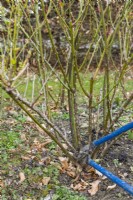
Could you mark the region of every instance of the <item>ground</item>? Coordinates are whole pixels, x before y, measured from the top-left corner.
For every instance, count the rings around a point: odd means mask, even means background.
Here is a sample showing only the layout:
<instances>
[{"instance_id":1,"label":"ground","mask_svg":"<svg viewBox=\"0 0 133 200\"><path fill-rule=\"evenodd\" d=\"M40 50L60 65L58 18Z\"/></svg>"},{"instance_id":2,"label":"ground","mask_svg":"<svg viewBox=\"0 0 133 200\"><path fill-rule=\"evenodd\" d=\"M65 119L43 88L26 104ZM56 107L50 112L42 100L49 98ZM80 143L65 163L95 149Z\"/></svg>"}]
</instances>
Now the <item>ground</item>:
<instances>
[{"instance_id":1,"label":"ground","mask_svg":"<svg viewBox=\"0 0 133 200\"><path fill-rule=\"evenodd\" d=\"M63 199L66 200L72 199L83 200L87 199L92 200L116 200L120 199L124 200L133 199L133 197L129 196L124 190L117 186L106 178L100 175L91 168L86 171L82 171L68 161L56 145L42 132L38 129L36 125L15 106L9 106L9 105L4 108L3 117L0 122L0 162L0 200L30 199L59 200ZM133 168L132 157L133 149L132 140L129 139L128 134L123 134L123 136L119 138L112 147L108 154L102 160L98 161L103 166L130 184L133 182ZM95 186L98 190L95 195L91 196L89 192L92 183L96 184ZM83 130L85 133L86 129L84 122L86 117L81 114L81 125L84 125ZM64 116L64 128L68 130L68 122L67 115ZM121 125L127 123L122 118L120 122ZM57 123L60 125L58 117ZM98 181L98 187L97 188L97 180Z\"/></svg>"},{"instance_id":2,"label":"ground","mask_svg":"<svg viewBox=\"0 0 133 200\"><path fill-rule=\"evenodd\" d=\"M0 102L0 200L64 200L117 200L121 199L124 200L133 199L133 197L129 196L124 190L117 186L106 178L102 176L92 168L88 168L88 170L82 170L69 161L56 145L20 110L8 99L4 99L6 105L3 106L2 99ZM133 140L129 136L129 132L119 138L103 159L97 161L103 166L130 184L133 184L133 164L132 160L133 148ZM59 52L62 64L65 66L64 53L67 47L65 38L56 18L52 16L49 21ZM88 15L87 19L83 25L81 32L83 37L78 50L78 64L82 64L81 63L92 39L89 34L89 23L88 23L90 15ZM68 122L68 112L64 113L59 116L59 113L53 112L53 116L58 126L65 130L65 134L70 134ZM80 133L83 137L87 131L87 124L88 116L85 112L87 108L83 105L81 105L81 111L79 114L81 131ZM114 41L111 51L113 56L113 66L115 60L115 64L119 69L119 64L121 57L120 48L116 41ZM125 124L132 120L132 113L128 110L119 121L120 124L114 124L115 128ZM43 41L48 54L51 48L49 41L48 33L45 28L43 31ZM132 91L132 77L129 71L126 75L126 88L127 94ZM99 96L99 92L103 85L103 76L99 78L94 86L94 92ZM99 51L93 61L90 70L95 69L100 56L101 50ZM121 2L116 1L117 7L113 5L113 18L116 19L116 15L120 7ZM56 80L50 89L56 97L58 87L58 83ZM32 82L29 81L29 86L27 93L27 97L32 96ZM32 55L30 61L35 71L36 65L35 59ZM56 62L55 56L50 56L50 63L54 66ZM116 106L120 106L121 102L121 96L115 99ZM19 86L18 90L24 92L25 84L21 83ZM88 88L89 78L87 77L84 86ZM74 9L75 16L78 10L76 2ZM83 99L82 95L78 100L83 104ZM38 84L36 84L35 93L38 92ZM99 18L99 12L96 4L97 16ZM103 69L106 64L106 58L103 63ZM81 78L81 79L85 80L85 72ZM93 187L95 194L91 197ZM90 52L90 58L94 49ZM112 69L112 60L111 62L110 69ZM90 42L88 42L88 35L90 38ZM3 35L2 38L1 36L3 46ZM99 138L103 135L99 134ZM4 26L4 31L6 30Z\"/></svg>"}]
</instances>

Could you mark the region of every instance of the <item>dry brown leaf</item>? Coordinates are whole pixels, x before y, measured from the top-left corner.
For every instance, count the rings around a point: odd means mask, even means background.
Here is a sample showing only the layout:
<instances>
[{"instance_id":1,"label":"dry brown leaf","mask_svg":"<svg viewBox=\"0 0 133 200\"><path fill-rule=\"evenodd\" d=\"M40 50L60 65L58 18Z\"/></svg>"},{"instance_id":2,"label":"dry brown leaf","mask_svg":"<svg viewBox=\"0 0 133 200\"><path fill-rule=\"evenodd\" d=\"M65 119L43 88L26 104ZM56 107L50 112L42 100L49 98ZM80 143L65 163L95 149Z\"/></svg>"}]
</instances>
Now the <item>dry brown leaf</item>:
<instances>
[{"instance_id":1,"label":"dry brown leaf","mask_svg":"<svg viewBox=\"0 0 133 200\"><path fill-rule=\"evenodd\" d=\"M73 184L72 183L70 187L74 190L78 190L79 191L82 189L82 185L79 183L75 185Z\"/></svg>"},{"instance_id":2,"label":"dry brown leaf","mask_svg":"<svg viewBox=\"0 0 133 200\"><path fill-rule=\"evenodd\" d=\"M68 146L64 143L61 145L66 149L68 149Z\"/></svg>"},{"instance_id":3,"label":"dry brown leaf","mask_svg":"<svg viewBox=\"0 0 133 200\"><path fill-rule=\"evenodd\" d=\"M32 122L32 119L28 116L27 115L26 121L28 122Z\"/></svg>"},{"instance_id":4,"label":"dry brown leaf","mask_svg":"<svg viewBox=\"0 0 133 200\"><path fill-rule=\"evenodd\" d=\"M13 107L11 106L7 106L3 109L7 111L13 110Z\"/></svg>"},{"instance_id":5,"label":"dry brown leaf","mask_svg":"<svg viewBox=\"0 0 133 200\"><path fill-rule=\"evenodd\" d=\"M43 177L42 181L43 185L46 185L44 186L48 185L49 181L50 181L50 177Z\"/></svg>"},{"instance_id":6,"label":"dry brown leaf","mask_svg":"<svg viewBox=\"0 0 133 200\"><path fill-rule=\"evenodd\" d=\"M68 169L67 170L67 174L71 177L75 178L76 177L76 173L77 169L78 168L74 167L72 163L69 163Z\"/></svg>"},{"instance_id":7,"label":"dry brown leaf","mask_svg":"<svg viewBox=\"0 0 133 200\"><path fill-rule=\"evenodd\" d=\"M31 146L38 148L36 149L40 150L46 146L48 144L52 142L52 140L48 138L48 139L44 141L46 142L41 143L41 142L36 139L38 138L35 138L33 142L33 145Z\"/></svg>"},{"instance_id":8,"label":"dry brown leaf","mask_svg":"<svg viewBox=\"0 0 133 200\"><path fill-rule=\"evenodd\" d=\"M30 160L31 158L32 157L22 156L21 155L21 159L26 160Z\"/></svg>"},{"instance_id":9,"label":"dry brown leaf","mask_svg":"<svg viewBox=\"0 0 133 200\"><path fill-rule=\"evenodd\" d=\"M76 179L72 180L73 183L78 181L80 177L80 174L79 174L74 178Z\"/></svg>"},{"instance_id":10,"label":"dry brown leaf","mask_svg":"<svg viewBox=\"0 0 133 200\"><path fill-rule=\"evenodd\" d=\"M33 142L33 143L37 145L39 142L37 138L35 138Z\"/></svg>"},{"instance_id":11,"label":"dry brown leaf","mask_svg":"<svg viewBox=\"0 0 133 200\"><path fill-rule=\"evenodd\" d=\"M99 183L102 181L99 180L97 180L89 184L91 185L91 189L89 191L88 189L88 193L92 196L96 194L99 188Z\"/></svg>"},{"instance_id":12,"label":"dry brown leaf","mask_svg":"<svg viewBox=\"0 0 133 200\"><path fill-rule=\"evenodd\" d=\"M3 188L4 188L4 183L1 179L0 181L0 187Z\"/></svg>"},{"instance_id":13,"label":"dry brown leaf","mask_svg":"<svg viewBox=\"0 0 133 200\"><path fill-rule=\"evenodd\" d=\"M45 131L41 129L43 128L41 128L37 125L36 124L36 128L39 132L39 133L43 134L44 132Z\"/></svg>"},{"instance_id":14,"label":"dry brown leaf","mask_svg":"<svg viewBox=\"0 0 133 200\"><path fill-rule=\"evenodd\" d=\"M76 167L74 166L72 162L71 163L70 161L68 170L71 171L69 170L76 171Z\"/></svg>"},{"instance_id":15,"label":"dry brown leaf","mask_svg":"<svg viewBox=\"0 0 133 200\"><path fill-rule=\"evenodd\" d=\"M50 140L49 138L47 141L41 144L42 146L43 147L52 142L51 138Z\"/></svg>"},{"instance_id":16,"label":"dry brown leaf","mask_svg":"<svg viewBox=\"0 0 133 200\"><path fill-rule=\"evenodd\" d=\"M67 173L70 177L75 178L76 177L76 173L73 171L67 171Z\"/></svg>"},{"instance_id":17,"label":"dry brown leaf","mask_svg":"<svg viewBox=\"0 0 133 200\"><path fill-rule=\"evenodd\" d=\"M66 170L67 170L69 166L68 159L69 158L63 157L59 157L59 159L61 163L63 169Z\"/></svg>"},{"instance_id":18,"label":"dry brown leaf","mask_svg":"<svg viewBox=\"0 0 133 200\"><path fill-rule=\"evenodd\" d=\"M71 188L78 191L85 190L87 188L88 184L88 183L83 180L82 179L80 183L79 181L79 183L75 185L76 184L71 184Z\"/></svg>"},{"instance_id":19,"label":"dry brown leaf","mask_svg":"<svg viewBox=\"0 0 133 200\"><path fill-rule=\"evenodd\" d=\"M115 183L114 185L106 187L108 188L106 189L113 189L117 186L116 185Z\"/></svg>"},{"instance_id":20,"label":"dry brown leaf","mask_svg":"<svg viewBox=\"0 0 133 200\"><path fill-rule=\"evenodd\" d=\"M92 174L90 173L82 172L81 175L84 180L88 180L92 178Z\"/></svg>"},{"instance_id":21,"label":"dry brown leaf","mask_svg":"<svg viewBox=\"0 0 133 200\"><path fill-rule=\"evenodd\" d=\"M18 150L17 147L16 149L9 149L10 154L11 153L15 153L19 151Z\"/></svg>"},{"instance_id":22,"label":"dry brown leaf","mask_svg":"<svg viewBox=\"0 0 133 200\"><path fill-rule=\"evenodd\" d=\"M77 173L81 173L83 169L82 168L80 165L77 165L76 168Z\"/></svg>"},{"instance_id":23,"label":"dry brown leaf","mask_svg":"<svg viewBox=\"0 0 133 200\"><path fill-rule=\"evenodd\" d=\"M39 162L40 165L43 164L47 165L50 164L51 160L51 158L49 157L44 157L46 158L42 158Z\"/></svg>"},{"instance_id":24,"label":"dry brown leaf","mask_svg":"<svg viewBox=\"0 0 133 200\"><path fill-rule=\"evenodd\" d=\"M121 172L118 172L120 177L122 177L122 179L126 179L124 178L128 176L128 172L127 174L126 172L122 174Z\"/></svg>"},{"instance_id":25,"label":"dry brown leaf","mask_svg":"<svg viewBox=\"0 0 133 200\"><path fill-rule=\"evenodd\" d=\"M95 169L92 167L88 169L88 172L91 173L95 173Z\"/></svg>"},{"instance_id":26,"label":"dry brown leaf","mask_svg":"<svg viewBox=\"0 0 133 200\"><path fill-rule=\"evenodd\" d=\"M25 173L21 172L19 174L20 179L19 183L21 183L26 179L24 174Z\"/></svg>"},{"instance_id":27,"label":"dry brown leaf","mask_svg":"<svg viewBox=\"0 0 133 200\"><path fill-rule=\"evenodd\" d=\"M25 134L23 132L20 137L21 137L21 140L26 141L27 139Z\"/></svg>"},{"instance_id":28,"label":"dry brown leaf","mask_svg":"<svg viewBox=\"0 0 133 200\"><path fill-rule=\"evenodd\" d=\"M133 171L133 166L130 167L131 171L132 173Z\"/></svg>"}]
</instances>

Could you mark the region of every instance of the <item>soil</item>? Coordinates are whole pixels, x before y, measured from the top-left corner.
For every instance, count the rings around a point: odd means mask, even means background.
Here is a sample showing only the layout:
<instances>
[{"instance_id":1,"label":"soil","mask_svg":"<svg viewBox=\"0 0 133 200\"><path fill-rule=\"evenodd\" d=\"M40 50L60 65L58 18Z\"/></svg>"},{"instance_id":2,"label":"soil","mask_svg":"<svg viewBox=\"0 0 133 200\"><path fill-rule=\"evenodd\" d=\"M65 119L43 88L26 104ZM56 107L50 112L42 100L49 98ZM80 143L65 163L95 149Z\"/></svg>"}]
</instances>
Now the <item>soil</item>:
<instances>
[{"instance_id":1,"label":"soil","mask_svg":"<svg viewBox=\"0 0 133 200\"><path fill-rule=\"evenodd\" d=\"M112 147L109 152L101 163L102 167L103 166L110 171L122 179L130 184L132 184L133 182L133 172L130 167L133 166L133 156L132 158L133 152L133 141L131 141L126 137L128 136L123 135ZM106 179L100 184L100 188L96 196L89 199L96 200L116 200L120 199L124 200L133 199L133 197L132 197L126 193L123 189L117 186L113 189L111 190L107 190L107 187L111 185L113 185L115 184L107 179ZM117 164L115 164L115 161L117 161Z\"/></svg>"},{"instance_id":2,"label":"soil","mask_svg":"<svg viewBox=\"0 0 133 200\"><path fill-rule=\"evenodd\" d=\"M113 145L102 160L100 161L100 165L108 170L123 180L131 185L133 185L133 168L132 170L133 164L133 141L129 139L127 133L124 133L123 135L118 138L118 139ZM119 200L117 199L125 200L129 200L127 199L133 200L133 197L126 192L121 188L118 186L112 189L107 189L108 186L113 186L114 184L113 182L106 178L106 179L101 181L98 192L93 196L92 197L88 194L87 190L83 192L80 193L82 193L86 196L88 200ZM71 182L66 177L62 177L62 183L67 183L68 187L69 186ZM80 126L85 125L85 121L86 121L85 117L81 116L80 117ZM91 183L92 179L94 181L98 177L92 178L92 176L90 180L88 177L87 181ZM127 115L132 116L132 112L128 112ZM121 126L127 123L120 121L121 125ZM82 130L85 133L87 131L87 127ZM65 123L66 125L64 128L67 130L67 123ZM79 177L82 179L84 178L84 174L83 172L83 176ZM101 132L98 137L102 137ZM102 147L100 148L103 148L103 144ZM94 138L95 140L95 135ZM86 177L85 180L86 182Z\"/></svg>"},{"instance_id":3,"label":"soil","mask_svg":"<svg viewBox=\"0 0 133 200\"><path fill-rule=\"evenodd\" d=\"M46 195L50 193L55 193L54 189L56 182L58 179L59 185L66 186L70 191L70 187L74 180L74 179L69 176L65 173L61 173L56 177L57 180L52 180L50 185L51 189L46 188L40 184L42 174L44 169L50 166L48 158L49 159L56 163L59 163L58 156L63 156L59 149L54 149L51 145L47 148L42 148L41 146L44 142L47 137L40 132L39 135L35 125L27 118L24 123L20 117L20 121L16 120L17 118L13 115L17 115L16 111L6 111L3 116L0 123L0 130L1 134L3 131L8 132L9 130L18 131L21 133L21 140L24 140L22 144L18 145L15 150L3 149L1 150L0 173L0 186L5 193L5 200L25 199L25 194L27 198L28 193L35 198L30 199L39 199L43 196L44 200ZM128 138L126 133L117 140L110 150L102 160L100 160L100 164L107 169L127 182L132 185L133 181L133 141ZM84 190L79 191L79 194L85 195L88 200L128 200L133 200L133 197L129 195L121 188L117 186L111 189L107 189L108 186L112 186L115 184L107 179L103 179L96 174L84 171L82 171L77 179L73 184L78 184L83 180L88 183L92 183L96 180L101 179L99 186L98 192L92 197L88 192L90 185ZM59 127L63 123L64 128L69 135L68 123L68 119L59 120L58 118L57 123ZM19 173L23 171L25 172L26 179L21 185L19 182ZM85 120L85 116L83 116L83 113L80 117L80 125L84 124ZM84 133L88 130L84 125L83 131ZM27 169L33 173L27 174ZM42 160L49 163L40 163ZM35 140L39 142L37 147L35 141ZM127 123L121 121L121 125ZM3 196L0 196L0 199L3 200ZM57 174L53 174L54 178ZM21 130L19 125L22 125ZM130 115L132 113L126 113Z\"/></svg>"}]
</instances>

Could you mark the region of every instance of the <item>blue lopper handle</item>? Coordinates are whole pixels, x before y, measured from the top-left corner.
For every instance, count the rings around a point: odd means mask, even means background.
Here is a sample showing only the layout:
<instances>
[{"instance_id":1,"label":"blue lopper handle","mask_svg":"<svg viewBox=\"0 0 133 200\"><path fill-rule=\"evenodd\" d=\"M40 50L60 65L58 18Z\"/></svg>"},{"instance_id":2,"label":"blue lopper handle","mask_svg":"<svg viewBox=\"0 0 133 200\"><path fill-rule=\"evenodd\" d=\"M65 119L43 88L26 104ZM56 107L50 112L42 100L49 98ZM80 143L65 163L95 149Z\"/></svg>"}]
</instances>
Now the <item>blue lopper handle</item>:
<instances>
[{"instance_id":1,"label":"blue lopper handle","mask_svg":"<svg viewBox=\"0 0 133 200\"><path fill-rule=\"evenodd\" d=\"M106 142L107 141L108 141L114 138L127 131L133 128L133 122L129 123L125 125L111 133L97 140L93 141L93 143L92 144L96 147Z\"/></svg>"},{"instance_id":2,"label":"blue lopper handle","mask_svg":"<svg viewBox=\"0 0 133 200\"><path fill-rule=\"evenodd\" d=\"M90 159L89 161L88 159L88 165L92 166L93 167L104 175L119 186L129 193L129 194L133 196L133 186L130 185L126 182L122 180L113 174L112 173L101 166L97 164L97 163Z\"/></svg>"}]
</instances>

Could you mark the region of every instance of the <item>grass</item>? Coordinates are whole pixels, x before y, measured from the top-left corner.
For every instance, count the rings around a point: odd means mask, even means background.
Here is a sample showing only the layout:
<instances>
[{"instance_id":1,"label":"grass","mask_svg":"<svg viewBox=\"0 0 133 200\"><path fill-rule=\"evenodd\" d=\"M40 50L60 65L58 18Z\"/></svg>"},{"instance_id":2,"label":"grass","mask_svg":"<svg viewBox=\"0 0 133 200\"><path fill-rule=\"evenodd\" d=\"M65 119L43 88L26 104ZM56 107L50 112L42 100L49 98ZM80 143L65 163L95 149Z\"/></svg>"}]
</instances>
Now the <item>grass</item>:
<instances>
[{"instance_id":1,"label":"grass","mask_svg":"<svg viewBox=\"0 0 133 200\"><path fill-rule=\"evenodd\" d=\"M19 82L16 83L18 91L25 96L29 100L31 100L33 95L35 99L39 94L39 92L41 88L40 80L36 77L35 82L35 88L33 93L33 81L30 77L28 81L25 78L24 81L20 80L20 85ZM56 77L53 76L49 79L48 84L48 89L52 95L55 99L56 101L59 94L60 90L61 87L59 82L56 78ZM94 96L95 98L99 97L100 93L100 90L103 88L104 74L101 73L97 78L94 83ZM85 90L89 92L90 78L91 74L85 74L81 73L80 76L84 86ZM79 94L79 101L80 103L84 103L86 102L86 98L83 93L78 82L77 87ZM124 86L126 91L128 92L132 91L132 80L130 79L126 79L125 82ZM114 75L112 71L110 78L110 89L112 88L114 83L113 82ZM117 92L117 94L116 98L121 98L122 96L122 90L120 86L118 88L119 92ZM8 95L4 93L2 98L6 98L10 97ZM34 92L34 96L33 94Z\"/></svg>"},{"instance_id":2,"label":"grass","mask_svg":"<svg viewBox=\"0 0 133 200\"><path fill-rule=\"evenodd\" d=\"M59 162L57 162L57 156L59 156L57 150L57 146L52 142L42 149L37 150L37 145L34 146L34 141L36 138L39 142L40 136L38 133L34 136L30 137L30 133L31 132L36 132L36 130L32 126L32 122L27 124L26 118L21 112L16 115L11 116L14 123L8 124L8 115L4 124L3 122L0 131L0 168L2 176L2 179L0 183L0 195L2 200L6 200L10 198L14 200L17 200L21 198L26 199L39 199L44 198L49 194L51 190L55 192L53 198L56 200L63 200L61 199L69 200L73 199L78 200L86 200L86 198L73 191L66 187L62 187L59 180L60 174L59 166L60 168ZM39 164L40 160L45 157L49 156L51 161L49 164L43 165ZM26 178L20 185L19 183L19 172L23 172ZM46 186L42 184L41 185L43 177L50 177L50 181ZM26 140L21 139L22 134L25 134ZM41 137L42 144L45 140L45 136ZM43 157L43 151L46 151L46 155ZM27 131L27 126L30 127L29 131ZM2 183L4 185L1 187ZM26 160L22 158L26 158Z\"/></svg>"},{"instance_id":3,"label":"grass","mask_svg":"<svg viewBox=\"0 0 133 200\"><path fill-rule=\"evenodd\" d=\"M32 92L33 88L33 79L29 77L28 80L25 77L23 80L17 81L15 85L16 85L18 90L24 98L25 97L30 101L34 101L39 94L41 87L40 81L36 75L35 82L35 87L34 92ZM55 106L55 103L59 101L61 84L60 83L55 76L51 76L49 80L48 81L48 90L51 94L55 101L55 102L49 96L49 105L54 106ZM97 102L100 96L100 92L103 87L104 78L104 74L101 72L97 77L97 78L94 83L94 91L93 104L96 108L97 106ZM78 98L77 99L78 105L86 104L87 103L88 105L88 99L84 94L78 82L77 84L77 94ZM80 74L82 82L82 83L88 94L89 92L90 78L91 74L90 73L86 74L82 73ZM123 97L122 88L119 84L114 100L114 103L119 107L123 100ZM68 113L60 113L55 110L52 110L51 115L52 118L62 118L60 119L65 120L69 119L69 117ZM10 99L8 95L3 91L2 93L1 91L2 97L1 102L1 111L2 107L9 105L11 104ZM131 78L127 76L124 83L124 87L126 92L129 93L132 91L132 80ZM113 87L114 83L114 75L113 71L111 72L110 73L110 89ZM41 104L43 100L43 95L39 98L38 107L42 108ZM18 116L19 121L25 121L22 116ZM1 112L0 116L2 116L2 110ZM33 100L32 96L34 96Z\"/></svg>"},{"instance_id":4,"label":"grass","mask_svg":"<svg viewBox=\"0 0 133 200\"><path fill-rule=\"evenodd\" d=\"M45 166L37 165L42 156L42 152L37 152L33 155L28 155L28 157L33 158L29 161L24 161L21 157L22 155L26 157L28 153L26 152L31 152L32 148L31 148L34 143L35 136L31 138L30 135L31 132L35 132L35 130L32 130L32 126L28 131L26 130L25 123L27 123L27 119L25 115L20 112L15 115L11 117L17 122L13 127L9 127L0 131L0 152L3 152L0 156L1 168L4 173L3 177L7 182L10 178L14 182L11 186L7 186L3 189L0 188L1 196L2 200L7 200L10 195L12 199L16 200L23 196L25 200L27 198L31 199L34 198L38 199L43 198L47 196L51 190L54 190L53 200L86 200L86 197L82 196L72 191L66 187L62 187L59 181L60 172L57 166L58 163L54 162L48 163L50 164ZM22 82L18 87L19 92L25 94L27 99L31 100L33 84L33 80L29 79L27 90L25 93L26 81ZM57 97L59 93L60 88L60 84L55 77L51 78L49 84L50 90L53 96ZM96 99L99 95L100 89L102 88L104 77L102 73L98 77L94 85L94 94ZM46 151L50 157L52 153L52 162L54 158L55 156L57 160L58 154L56 150L56 145L52 141L47 147ZM52 111L52 117L58 119L68 120L68 113L60 113ZM90 74L81 74L81 78L82 78L85 89L88 90L89 86L89 82ZM14 183L19 181L18 174L20 170L25 174L26 180L19 187ZM127 79L125 83L125 87L128 92L132 91L132 79ZM86 100L79 86L77 84L79 93L79 103L84 104ZM36 97L41 87L40 83L37 78L35 81L35 86L34 96ZM43 177L50 177L50 183L46 186L40 186L41 181ZM116 101L119 106L120 104L122 95L121 88L119 88L119 92L117 92ZM9 97L3 91L4 104L7 98L6 104L10 104ZM25 143L21 140L21 132L28 134ZM20 148L20 152L14 154L10 153L10 150ZM120 119L125 122L129 119L124 117ZM129 133L129 139L132 140L132 133ZM114 86L113 85L113 81L110 81L110 87ZM23 145L23 149L21 152L21 143ZM40 136L37 131L37 135L38 139ZM16 171L13 171L15 167ZM33 150L36 148L34 146Z\"/></svg>"},{"instance_id":5,"label":"grass","mask_svg":"<svg viewBox=\"0 0 133 200\"><path fill-rule=\"evenodd\" d=\"M29 100L31 101L33 96L34 100L39 94L39 92L41 88L41 84L39 79L38 78L38 77L35 78L34 83L35 87L33 92L33 78L29 78L31 77L27 78L29 79L25 78L22 80L17 81L15 84L16 85L19 92L25 97ZM55 76L51 76L49 80L48 81L48 89L56 101L58 100L58 96L60 95L60 91L61 85L57 78ZM104 78L104 74L101 72L97 77L97 78L94 83L94 101L99 97L100 93L100 91L103 87ZM82 82L83 86L87 92L89 92L90 80L91 73L86 74L82 73L80 75ZM79 103L84 103L89 100L84 96L82 89L77 82L77 89L79 93L78 95L79 99ZM128 79L125 79L124 87L127 92L131 92L132 90L132 81L130 78L126 78ZM113 86L114 82L114 74L112 70L110 77L110 90ZM117 92L116 97L116 99L118 99L122 97L122 89L120 85L118 88L119 92ZM9 99L9 97L5 92L1 92L3 99ZM51 101L51 97L49 100ZM42 99L41 97L40 100Z\"/></svg>"}]
</instances>

